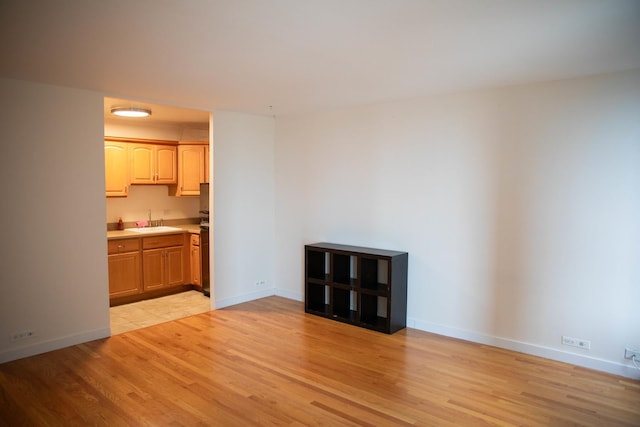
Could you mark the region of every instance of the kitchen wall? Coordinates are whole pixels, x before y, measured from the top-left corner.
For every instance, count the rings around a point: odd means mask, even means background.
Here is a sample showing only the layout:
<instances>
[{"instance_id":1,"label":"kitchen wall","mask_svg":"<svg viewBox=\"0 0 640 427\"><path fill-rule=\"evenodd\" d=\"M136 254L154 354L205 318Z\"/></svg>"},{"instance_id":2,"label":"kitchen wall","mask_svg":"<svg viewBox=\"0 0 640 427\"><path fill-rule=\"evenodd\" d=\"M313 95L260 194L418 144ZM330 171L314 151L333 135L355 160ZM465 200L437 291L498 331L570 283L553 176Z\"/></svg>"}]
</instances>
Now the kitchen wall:
<instances>
[{"instance_id":1,"label":"kitchen wall","mask_svg":"<svg viewBox=\"0 0 640 427\"><path fill-rule=\"evenodd\" d=\"M199 202L199 197L176 197L168 195L168 185L131 185L127 197L107 198L106 204L107 222L112 223L117 222L120 217L126 222L132 222L148 219L148 212L151 208L153 219L173 219L198 218ZM109 136L177 141L183 139L185 135L189 137L201 137L203 133L208 131L195 128L185 128L179 125L171 124L146 124L142 121L133 124L115 120L105 120L104 127L104 135Z\"/></svg>"},{"instance_id":2,"label":"kitchen wall","mask_svg":"<svg viewBox=\"0 0 640 427\"><path fill-rule=\"evenodd\" d=\"M322 113L276 119L275 175L276 201L276 282L278 291L303 298L304 243L323 241L409 251L408 326L540 355L626 375L640 377L623 358L625 345L640 348L640 219L640 69L623 73L501 89L426 97ZM562 335L591 340L591 351L560 345Z\"/></svg>"},{"instance_id":3,"label":"kitchen wall","mask_svg":"<svg viewBox=\"0 0 640 427\"><path fill-rule=\"evenodd\" d=\"M98 93L4 79L0 79L0 128L3 144L0 159L0 183L3 201L2 220L0 224L3 240L0 275L0 363L5 361L107 336L109 332L109 312L105 223L103 115L103 95ZM19 340L12 340L13 334L32 331L32 336Z\"/></svg>"},{"instance_id":4,"label":"kitchen wall","mask_svg":"<svg viewBox=\"0 0 640 427\"><path fill-rule=\"evenodd\" d=\"M136 138L141 139L151 139L177 141L181 139L183 131L182 127L171 123L152 123L154 124L145 123L144 119L111 119L105 118L104 125L104 136Z\"/></svg>"},{"instance_id":5,"label":"kitchen wall","mask_svg":"<svg viewBox=\"0 0 640 427\"><path fill-rule=\"evenodd\" d=\"M164 185L131 185L129 189L129 195L126 197L113 197L107 198L106 204L107 222L112 223L117 222L120 217L126 222L133 222L141 220L147 220L150 209L153 220L161 219L175 219L198 218L199 202L199 198L194 196L186 197L177 197L168 195L168 186Z\"/></svg>"}]
</instances>

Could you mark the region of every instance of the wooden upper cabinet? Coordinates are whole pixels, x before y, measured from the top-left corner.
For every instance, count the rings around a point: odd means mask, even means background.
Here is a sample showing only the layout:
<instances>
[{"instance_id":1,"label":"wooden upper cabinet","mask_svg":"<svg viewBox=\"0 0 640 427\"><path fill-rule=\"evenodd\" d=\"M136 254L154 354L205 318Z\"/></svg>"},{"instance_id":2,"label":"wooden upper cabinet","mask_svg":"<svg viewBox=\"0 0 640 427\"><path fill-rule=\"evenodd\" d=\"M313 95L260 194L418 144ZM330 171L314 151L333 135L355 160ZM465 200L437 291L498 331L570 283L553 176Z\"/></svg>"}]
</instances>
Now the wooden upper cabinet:
<instances>
[{"instance_id":1,"label":"wooden upper cabinet","mask_svg":"<svg viewBox=\"0 0 640 427\"><path fill-rule=\"evenodd\" d=\"M161 145L134 143L129 143L130 176L131 184L175 184L177 181L177 167L176 163L177 151L176 146L170 145Z\"/></svg>"},{"instance_id":2,"label":"wooden upper cabinet","mask_svg":"<svg viewBox=\"0 0 640 427\"><path fill-rule=\"evenodd\" d=\"M126 143L120 142L105 141L105 171L106 193L106 197L126 197L128 193L129 180L128 175L128 148Z\"/></svg>"},{"instance_id":3,"label":"wooden upper cabinet","mask_svg":"<svg viewBox=\"0 0 640 427\"><path fill-rule=\"evenodd\" d=\"M205 182L205 145L178 145L178 184L173 188L172 195L179 196L198 196L200 193L200 183Z\"/></svg>"},{"instance_id":4,"label":"wooden upper cabinet","mask_svg":"<svg viewBox=\"0 0 640 427\"><path fill-rule=\"evenodd\" d=\"M175 146L160 146L156 146L156 184L175 184L177 181L177 150Z\"/></svg>"},{"instance_id":5,"label":"wooden upper cabinet","mask_svg":"<svg viewBox=\"0 0 640 427\"><path fill-rule=\"evenodd\" d=\"M132 184L154 184L155 172L153 154L153 145L145 144L129 144L130 178Z\"/></svg>"}]
</instances>

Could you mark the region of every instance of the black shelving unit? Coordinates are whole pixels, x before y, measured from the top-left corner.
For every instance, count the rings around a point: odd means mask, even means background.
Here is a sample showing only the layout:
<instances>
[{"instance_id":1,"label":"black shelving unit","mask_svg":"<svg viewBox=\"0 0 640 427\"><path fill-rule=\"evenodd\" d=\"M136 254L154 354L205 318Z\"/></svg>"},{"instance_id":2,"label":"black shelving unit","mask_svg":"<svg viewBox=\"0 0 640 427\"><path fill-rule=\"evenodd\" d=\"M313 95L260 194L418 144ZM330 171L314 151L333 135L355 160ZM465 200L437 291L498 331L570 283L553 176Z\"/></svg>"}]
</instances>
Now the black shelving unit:
<instances>
[{"instance_id":1,"label":"black shelving unit","mask_svg":"<svg viewBox=\"0 0 640 427\"><path fill-rule=\"evenodd\" d=\"M406 327L406 313L408 253L404 252L329 243L316 243L305 246L305 312L389 334Z\"/></svg>"}]
</instances>

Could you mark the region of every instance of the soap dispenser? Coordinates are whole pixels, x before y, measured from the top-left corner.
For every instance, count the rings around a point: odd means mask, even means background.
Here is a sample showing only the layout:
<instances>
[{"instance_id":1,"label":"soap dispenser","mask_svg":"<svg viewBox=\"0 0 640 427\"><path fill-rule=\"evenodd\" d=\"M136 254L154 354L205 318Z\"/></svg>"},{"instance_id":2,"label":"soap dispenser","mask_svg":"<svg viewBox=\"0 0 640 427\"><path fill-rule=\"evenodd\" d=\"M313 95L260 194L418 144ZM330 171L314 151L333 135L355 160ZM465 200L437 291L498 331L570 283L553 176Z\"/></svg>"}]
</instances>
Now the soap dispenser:
<instances>
[{"instance_id":1,"label":"soap dispenser","mask_svg":"<svg viewBox=\"0 0 640 427\"><path fill-rule=\"evenodd\" d=\"M119 218L117 226L117 230L124 230L124 224L122 218Z\"/></svg>"}]
</instances>

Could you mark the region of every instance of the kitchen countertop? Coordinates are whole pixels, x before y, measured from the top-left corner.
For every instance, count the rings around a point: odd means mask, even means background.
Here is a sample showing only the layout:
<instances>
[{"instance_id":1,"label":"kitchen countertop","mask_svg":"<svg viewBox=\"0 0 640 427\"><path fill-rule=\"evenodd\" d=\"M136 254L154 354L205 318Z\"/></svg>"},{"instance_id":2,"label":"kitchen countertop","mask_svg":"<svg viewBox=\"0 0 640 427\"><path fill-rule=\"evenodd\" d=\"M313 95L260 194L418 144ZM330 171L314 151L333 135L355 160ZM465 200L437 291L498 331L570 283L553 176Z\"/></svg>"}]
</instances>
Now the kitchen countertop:
<instances>
[{"instance_id":1,"label":"kitchen countertop","mask_svg":"<svg viewBox=\"0 0 640 427\"><path fill-rule=\"evenodd\" d=\"M200 224L186 223L188 224L184 224L170 225L170 226L175 228L179 228L182 230L170 231L148 232L142 233L134 231L120 230L107 231L107 239L117 239L126 238L139 237L174 234L183 232L190 233L200 233Z\"/></svg>"}]
</instances>

